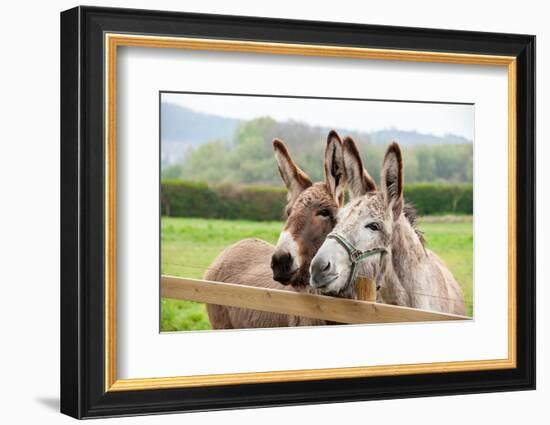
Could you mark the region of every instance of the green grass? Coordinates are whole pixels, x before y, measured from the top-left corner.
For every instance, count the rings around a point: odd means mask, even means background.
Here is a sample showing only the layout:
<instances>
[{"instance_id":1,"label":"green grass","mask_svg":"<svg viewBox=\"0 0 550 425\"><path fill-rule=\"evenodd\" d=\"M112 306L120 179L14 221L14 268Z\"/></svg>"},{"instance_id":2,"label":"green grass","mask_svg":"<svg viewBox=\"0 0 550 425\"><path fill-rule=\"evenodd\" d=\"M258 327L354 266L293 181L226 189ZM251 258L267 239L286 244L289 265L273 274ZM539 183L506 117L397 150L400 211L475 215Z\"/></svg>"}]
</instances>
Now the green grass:
<instances>
[{"instance_id":1,"label":"green grass","mask_svg":"<svg viewBox=\"0 0 550 425\"><path fill-rule=\"evenodd\" d=\"M277 240L283 224L279 222L229 221L224 220L163 217L161 225L162 236L161 251L161 273L185 277L200 278L213 260L224 248L239 240L250 237L255 237L275 244ZM473 235L471 217L454 217L448 220L432 220L428 217L418 225L424 231L427 241L427 246L442 258L464 290L468 315L472 314ZM161 310L161 331L201 330L210 328L204 304L188 301L162 299Z\"/></svg>"},{"instance_id":2,"label":"green grass","mask_svg":"<svg viewBox=\"0 0 550 425\"><path fill-rule=\"evenodd\" d=\"M162 239L161 248L161 273L165 274L193 278L201 278L205 271L217 255L228 246L244 238L253 237L259 238L272 243L276 243L283 224L278 222L229 221L223 220L186 218L173 218L163 217L161 224ZM210 329L210 325L204 304L190 301L183 301L168 299L162 299L161 306L161 331L201 330Z\"/></svg>"}]
</instances>

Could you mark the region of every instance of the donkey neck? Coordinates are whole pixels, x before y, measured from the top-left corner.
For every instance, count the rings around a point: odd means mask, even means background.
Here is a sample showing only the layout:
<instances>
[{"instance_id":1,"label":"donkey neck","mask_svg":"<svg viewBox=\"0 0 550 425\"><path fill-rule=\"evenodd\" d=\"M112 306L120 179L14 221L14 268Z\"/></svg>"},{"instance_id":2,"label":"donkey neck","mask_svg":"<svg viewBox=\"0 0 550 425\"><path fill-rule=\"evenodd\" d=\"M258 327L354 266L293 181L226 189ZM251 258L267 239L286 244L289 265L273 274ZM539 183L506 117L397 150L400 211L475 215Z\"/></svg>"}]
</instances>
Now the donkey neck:
<instances>
[{"instance_id":1,"label":"donkey neck","mask_svg":"<svg viewBox=\"0 0 550 425\"><path fill-rule=\"evenodd\" d=\"M424 247L415 230L406 217L402 214L394 223L391 247L391 255L392 259L391 264L394 272L401 284L406 290L410 289L418 274L422 269L421 264L429 260Z\"/></svg>"}]
</instances>

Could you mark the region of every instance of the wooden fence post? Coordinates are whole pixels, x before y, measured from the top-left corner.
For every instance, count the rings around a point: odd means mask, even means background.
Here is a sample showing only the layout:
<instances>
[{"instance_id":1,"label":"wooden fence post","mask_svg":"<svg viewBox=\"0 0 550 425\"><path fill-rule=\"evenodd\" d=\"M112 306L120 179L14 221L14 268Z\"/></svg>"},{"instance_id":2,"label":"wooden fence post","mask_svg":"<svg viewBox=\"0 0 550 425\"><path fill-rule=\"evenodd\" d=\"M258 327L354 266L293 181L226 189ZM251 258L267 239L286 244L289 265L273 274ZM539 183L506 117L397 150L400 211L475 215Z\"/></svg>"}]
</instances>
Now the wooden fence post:
<instances>
[{"instance_id":1,"label":"wooden fence post","mask_svg":"<svg viewBox=\"0 0 550 425\"><path fill-rule=\"evenodd\" d=\"M363 276L358 276L356 280L356 286L357 298L358 300L376 302L376 286L375 281L367 278Z\"/></svg>"},{"instance_id":2,"label":"wooden fence post","mask_svg":"<svg viewBox=\"0 0 550 425\"><path fill-rule=\"evenodd\" d=\"M303 293L279 289L272 289L205 280L184 278L172 276L161 276L161 297L166 298L178 299L264 311L281 314L309 317L339 323L361 324L370 323L395 323L448 320L471 320L471 318L452 314L377 303L373 301L355 300ZM376 298L376 289L373 281L367 280L367 284L359 284L366 288L366 295L362 292L362 296L372 299Z\"/></svg>"}]
</instances>

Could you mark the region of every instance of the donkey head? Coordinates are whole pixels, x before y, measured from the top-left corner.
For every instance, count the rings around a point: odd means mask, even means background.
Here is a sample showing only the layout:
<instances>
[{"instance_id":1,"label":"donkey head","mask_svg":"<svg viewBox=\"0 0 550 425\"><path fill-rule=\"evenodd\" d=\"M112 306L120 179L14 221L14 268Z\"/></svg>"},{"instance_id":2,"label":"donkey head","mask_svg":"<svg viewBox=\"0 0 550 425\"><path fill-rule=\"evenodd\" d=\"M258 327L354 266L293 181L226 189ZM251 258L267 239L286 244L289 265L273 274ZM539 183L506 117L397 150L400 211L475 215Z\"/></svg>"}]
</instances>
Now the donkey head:
<instances>
[{"instance_id":1,"label":"donkey head","mask_svg":"<svg viewBox=\"0 0 550 425\"><path fill-rule=\"evenodd\" d=\"M336 223L337 210L343 206L346 180L345 176L342 143L336 131L331 131L328 135L324 161L325 175L325 182L312 183L308 176L295 164L283 142L277 139L273 141L275 156L280 174L288 190L287 198L288 202L285 210L286 222L272 257L271 267L273 272L273 279L285 285L302 286L309 284L309 269L311 260L325 239L326 235L331 232Z\"/></svg>"},{"instance_id":2,"label":"donkey head","mask_svg":"<svg viewBox=\"0 0 550 425\"><path fill-rule=\"evenodd\" d=\"M393 230L404 209L403 192L403 162L399 145L394 142L388 148L384 157L381 175L381 189L377 190L374 182L363 167L358 150L352 139L346 138L343 143L345 168L349 186L350 201L339 213L338 222L333 231L335 238L330 237L321 246L311 264L311 285L325 293L339 294L345 296L351 296L354 291L353 270L356 266L361 274L375 281L379 286L390 254ZM364 253L373 253L369 256L365 256L354 266L351 252L354 248Z\"/></svg>"}]
</instances>

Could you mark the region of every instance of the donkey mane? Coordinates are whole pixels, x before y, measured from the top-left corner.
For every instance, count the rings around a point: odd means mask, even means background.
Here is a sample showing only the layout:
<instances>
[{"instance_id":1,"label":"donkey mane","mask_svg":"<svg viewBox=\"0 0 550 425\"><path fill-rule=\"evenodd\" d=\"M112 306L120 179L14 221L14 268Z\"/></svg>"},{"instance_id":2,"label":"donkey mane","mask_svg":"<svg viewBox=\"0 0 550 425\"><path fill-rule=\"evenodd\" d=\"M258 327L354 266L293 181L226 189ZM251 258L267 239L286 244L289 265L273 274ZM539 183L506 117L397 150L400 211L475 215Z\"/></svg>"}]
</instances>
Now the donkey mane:
<instances>
[{"instance_id":1,"label":"donkey mane","mask_svg":"<svg viewBox=\"0 0 550 425\"><path fill-rule=\"evenodd\" d=\"M422 245L425 249L426 240L424 234L424 232L417 227L417 222L418 216L416 207L412 203L406 202L403 208L403 214L410 224Z\"/></svg>"},{"instance_id":2,"label":"donkey mane","mask_svg":"<svg viewBox=\"0 0 550 425\"><path fill-rule=\"evenodd\" d=\"M399 145L393 141L386 151L381 170L381 190L373 189L367 180L358 151L352 139L344 141L344 160L348 174L348 186L352 202L343 210L333 231L359 251L378 251L381 257L366 259L361 264L359 272L381 284L376 302L461 314L465 314L464 296L460 286L442 260L434 253L426 248L424 235L417 227L417 212L412 204L404 202L403 161ZM354 291L355 261L349 250L330 237L324 242L311 262L311 286L327 294L340 294ZM385 252L388 256L383 256L380 252Z\"/></svg>"}]
</instances>

